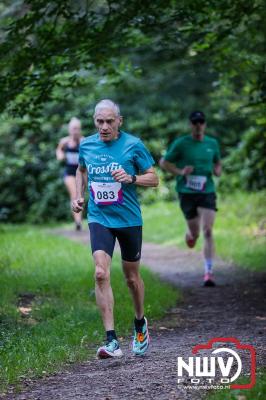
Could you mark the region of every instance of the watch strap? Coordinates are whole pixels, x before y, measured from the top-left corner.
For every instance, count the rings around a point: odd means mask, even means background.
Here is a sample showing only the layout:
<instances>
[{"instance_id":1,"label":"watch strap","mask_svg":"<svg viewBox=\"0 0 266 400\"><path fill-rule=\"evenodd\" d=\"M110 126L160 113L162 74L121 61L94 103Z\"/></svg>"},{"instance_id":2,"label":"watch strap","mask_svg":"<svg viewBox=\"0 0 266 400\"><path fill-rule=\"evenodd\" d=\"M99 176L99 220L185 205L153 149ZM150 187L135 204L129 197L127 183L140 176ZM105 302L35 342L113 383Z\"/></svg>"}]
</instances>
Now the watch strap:
<instances>
[{"instance_id":1,"label":"watch strap","mask_svg":"<svg viewBox=\"0 0 266 400\"><path fill-rule=\"evenodd\" d=\"M135 183L137 178L136 175L131 175L132 180L131 184L134 184Z\"/></svg>"}]
</instances>

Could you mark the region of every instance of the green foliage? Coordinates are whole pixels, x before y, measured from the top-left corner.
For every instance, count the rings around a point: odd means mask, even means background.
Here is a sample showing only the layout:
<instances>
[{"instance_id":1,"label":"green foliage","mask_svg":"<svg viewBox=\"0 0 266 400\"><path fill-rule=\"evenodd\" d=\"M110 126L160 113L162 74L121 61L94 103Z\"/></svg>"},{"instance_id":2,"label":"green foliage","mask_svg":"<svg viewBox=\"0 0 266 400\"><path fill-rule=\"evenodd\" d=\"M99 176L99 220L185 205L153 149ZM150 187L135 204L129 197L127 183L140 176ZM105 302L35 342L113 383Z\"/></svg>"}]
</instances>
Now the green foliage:
<instances>
[{"instance_id":1,"label":"green foliage","mask_svg":"<svg viewBox=\"0 0 266 400\"><path fill-rule=\"evenodd\" d=\"M223 192L230 192L236 189L255 190L266 187L266 177L265 173L266 169L266 158L262 156L266 153L266 132L263 128L261 129L250 128L250 129L246 131L236 150L231 152L224 162L225 175L221 178L220 187Z\"/></svg>"},{"instance_id":2,"label":"green foliage","mask_svg":"<svg viewBox=\"0 0 266 400\"><path fill-rule=\"evenodd\" d=\"M50 218L62 219L67 217L69 213L69 202L60 176L60 168L55 159L55 155L56 137L58 141L58 134L51 140L54 128L46 124L46 130L43 130L43 135L39 136L40 132L37 126L28 126L28 124L22 121L16 121L9 123L7 122L1 126L0 143L2 150L0 154L0 166L2 173L0 179L0 185L1 189L0 198L1 209L0 212L0 220L17 221L17 222L27 220L37 222ZM47 139L43 143L43 137Z\"/></svg>"},{"instance_id":3,"label":"green foliage","mask_svg":"<svg viewBox=\"0 0 266 400\"><path fill-rule=\"evenodd\" d=\"M25 2L19 1L16 8L9 6L2 15L1 23L2 31L2 42L0 49L1 92L3 93L2 110L11 101L16 100L15 109L33 111L35 107L49 98L53 88L58 85L58 76L63 72L71 72L67 86L72 87L76 79L76 71L83 68L89 71L95 66L111 73L115 72L116 60L121 57L121 49L125 55L131 54L131 49L138 49L145 60L147 50L157 58L169 61L181 56L183 64L190 64L196 60L209 59L209 67L221 73L221 83L227 77L234 82L234 86L242 93L246 90L252 98L253 104L265 100L264 40L263 32L265 11L263 0L240 0L233 2L226 0L217 2L177 1L148 1L144 3L136 0L131 2L124 1L80 1L76 3L71 1L41 1L29 0Z\"/></svg>"},{"instance_id":4,"label":"green foliage","mask_svg":"<svg viewBox=\"0 0 266 400\"><path fill-rule=\"evenodd\" d=\"M145 188L145 190L142 189L144 188L137 188L139 197L140 200L142 205L147 205L152 204L158 202L175 200L177 198L177 194L175 188L176 184L174 180L167 181L165 178L165 174L158 168L156 168L156 172L158 176L160 181L158 187L154 188Z\"/></svg>"},{"instance_id":5,"label":"green foliage","mask_svg":"<svg viewBox=\"0 0 266 400\"><path fill-rule=\"evenodd\" d=\"M2 113L0 131L0 165L2 173L0 177L0 220L41 222L51 219L65 219L69 217L68 199L60 178L60 167L55 160L54 153L58 140L66 132L65 125L73 115L81 118L85 135L94 131L91 117L95 103L100 99L110 97L120 103L125 120L125 129L143 138L157 162L168 145L177 135L189 133L187 116L194 109L202 109L206 112L208 125L207 133L216 135L221 144L226 174L221 181L220 187L224 192L239 188L249 190L265 188L265 95L266 91L264 38L265 8L262 0L214 1L119 1L51 1L19 0L15 3L6 0L0 7L0 109ZM161 187L155 191L147 190L141 195L146 203L154 198L165 199L169 190Z\"/></svg>"},{"instance_id":6,"label":"green foliage","mask_svg":"<svg viewBox=\"0 0 266 400\"><path fill-rule=\"evenodd\" d=\"M42 230L26 226L1 225L0 230L0 271L1 275L0 286L0 321L1 325L0 340L0 392L9 384L13 384L24 378L40 377L61 369L64 364L87 359L91 352L91 344L96 346L105 338L101 319L95 303L94 284L94 271L92 259L86 246L72 242L66 239L49 235ZM120 263L119 257L115 255L112 267L112 285L114 290L116 326L119 337L131 332L134 315L132 301L125 283ZM166 308L173 306L177 298L177 292L168 285L163 284L146 269L142 268L144 281L147 288L145 299L147 312L151 320L162 316ZM29 314L24 314L27 309Z\"/></svg>"},{"instance_id":7,"label":"green foliage","mask_svg":"<svg viewBox=\"0 0 266 400\"><path fill-rule=\"evenodd\" d=\"M58 86L58 75L67 72L71 73L67 86L72 87L76 79L76 71L83 68L90 72L94 65L113 73L117 64L113 62L114 57L120 57L121 47L132 46L142 41L138 26L149 22L149 17L155 20L162 8L162 4L167 5L166 1L160 2L156 5L150 0L144 3L140 1L128 2L124 0L118 2L105 0L88 2L84 1L75 2L69 1L43 1L29 0L18 4L21 14L10 23L4 16L2 35L4 40L0 46L0 69L1 73L0 86L4 99L0 103L0 110L6 109L6 103L15 100L11 109L22 114L25 110L33 114L38 106L45 101L49 100L53 88Z\"/></svg>"}]
</instances>

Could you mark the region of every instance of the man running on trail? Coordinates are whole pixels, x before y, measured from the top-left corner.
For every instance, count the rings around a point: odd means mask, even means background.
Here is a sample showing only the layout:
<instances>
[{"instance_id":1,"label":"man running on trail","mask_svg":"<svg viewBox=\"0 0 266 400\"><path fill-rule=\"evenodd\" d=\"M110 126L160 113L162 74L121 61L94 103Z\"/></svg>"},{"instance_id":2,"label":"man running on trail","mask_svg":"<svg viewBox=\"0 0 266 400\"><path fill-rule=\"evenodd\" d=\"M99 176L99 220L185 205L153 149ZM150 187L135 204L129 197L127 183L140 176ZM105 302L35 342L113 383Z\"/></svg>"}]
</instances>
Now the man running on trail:
<instances>
[{"instance_id":1,"label":"man running on trail","mask_svg":"<svg viewBox=\"0 0 266 400\"><path fill-rule=\"evenodd\" d=\"M144 314L144 285L139 272L142 241L142 219L135 186L154 187L158 185L158 179L152 166L154 162L149 152L139 138L120 130L122 119L118 105L110 100L102 100L95 106L94 122L98 132L84 139L80 145L79 164L76 175L77 199L72 202L73 211L81 213L84 203L84 192L87 176L89 193L88 217L92 252L95 265L95 284L96 302L100 309L107 338L106 345L99 348L97 352L98 358L118 357L122 356L114 326L113 307L114 303L113 294L110 282L110 266L116 239L117 238L121 249L122 265L126 281L132 296L135 310L133 352L137 355L142 355L147 351L149 344L149 337L147 320Z\"/></svg>"},{"instance_id":2,"label":"man running on trail","mask_svg":"<svg viewBox=\"0 0 266 400\"><path fill-rule=\"evenodd\" d=\"M204 240L204 247L203 251L205 264L204 286L215 286L214 278L212 271L214 252L213 223L214 224L216 208L216 199L215 188L212 175L220 176L222 170L218 143L215 139L205 135L206 124L204 112L196 111L190 114L191 134L177 138L170 146L165 156L161 159L160 164L162 168L176 176L176 189L179 196L180 206L187 222L187 231L185 238L188 247L193 248L195 245L200 232L200 225L202 225Z\"/></svg>"}]
</instances>

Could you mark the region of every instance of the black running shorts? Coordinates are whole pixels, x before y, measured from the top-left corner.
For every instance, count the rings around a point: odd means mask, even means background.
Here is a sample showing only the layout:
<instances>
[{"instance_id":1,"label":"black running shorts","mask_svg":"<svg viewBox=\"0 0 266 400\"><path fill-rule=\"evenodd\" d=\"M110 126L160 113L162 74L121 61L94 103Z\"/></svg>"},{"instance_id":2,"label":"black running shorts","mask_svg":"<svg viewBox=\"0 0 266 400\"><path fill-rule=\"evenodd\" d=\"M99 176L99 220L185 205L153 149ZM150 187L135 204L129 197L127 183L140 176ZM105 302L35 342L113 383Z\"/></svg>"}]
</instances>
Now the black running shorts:
<instances>
[{"instance_id":1,"label":"black running shorts","mask_svg":"<svg viewBox=\"0 0 266 400\"><path fill-rule=\"evenodd\" d=\"M138 226L119 228L109 228L102 225L98 223L89 223L90 237L91 244L92 254L98 250L102 250L106 252L112 258L116 239L116 237L118 241L120 246L122 260L132 262L137 261L141 258L142 236L142 226Z\"/></svg>"},{"instance_id":2,"label":"black running shorts","mask_svg":"<svg viewBox=\"0 0 266 400\"><path fill-rule=\"evenodd\" d=\"M194 218L198 216L198 213L197 208L199 207L209 209L216 211L218 210L216 207L216 194L214 193L179 193L179 200L181 209L186 219L189 220Z\"/></svg>"}]
</instances>

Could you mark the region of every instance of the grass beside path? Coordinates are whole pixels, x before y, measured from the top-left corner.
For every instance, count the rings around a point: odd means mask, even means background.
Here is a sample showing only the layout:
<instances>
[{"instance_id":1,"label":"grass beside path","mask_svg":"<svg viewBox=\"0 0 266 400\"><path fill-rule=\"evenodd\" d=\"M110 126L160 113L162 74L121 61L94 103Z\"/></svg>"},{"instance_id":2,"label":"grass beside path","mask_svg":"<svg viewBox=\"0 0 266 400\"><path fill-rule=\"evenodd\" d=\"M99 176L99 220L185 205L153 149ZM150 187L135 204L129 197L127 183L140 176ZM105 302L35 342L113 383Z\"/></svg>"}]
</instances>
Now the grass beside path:
<instances>
[{"instance_id":1,"label":"grass beside path","mask_svg":"<svg viewBox=\"0 0 266 400\"><path fill-rule=\"evenodd\" d=\"M214 231L216 246L216 252L220 257L243 267L247 267L254 270L262 270L266 268L266 204L265 200L266 196L266 191L252 193L244 193L240 192L225 196L218 196L218 207L219 209L215 223ZM153 242L168 245L176 245L181 248L186 248L184 240L184 236L186 228L184 218L179 207L178 201L174 202L160 202L147 206L143 206L144 230L144 240L148 242ZM202 246L202 237L197 244L196 249L200 250Z\"/></svg>"},{"instance_id":2,"label":"grass beside path","mask_svg":"<svg viewBox=\"0 0 266 400\"><path fill-rule=\"evenodd\" d=\"M266 372L262 371L258 372L257 371L256 382L255 386L251 389L241 389L233 390L229 389L223 390L218 390L207 395L206 400L265 400L266 396ZM247 383L250 381L243 379L238 381L240 383Z\"/></svg>"},{"instance_id":3,"label":"grass beside path","mask_svg":"<svg viewBox=\"0 0 266 400\"><path fill-rule=\"evenodd\" d=\"M0 272L1 276L0 285L0 392L9 384L18 383L20 379L42 376L60 369L64 364L88 358L88 344L101 342L104 338L102 323L95 303L93 270L90 252L86 246L65 239L48 235L37 228L26 226L12 226L0 225ZM112 283L115 299L116 328L120 337L131 333L134 314L131 300L121 270L119 259L115 255L112 270ZM142 270L146 288L146 311L150 320L161 317L166 309L174 305L177 299L177 292L168 285L162 283L147 270Z\"/></svg>"}]
</instances>

